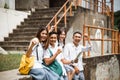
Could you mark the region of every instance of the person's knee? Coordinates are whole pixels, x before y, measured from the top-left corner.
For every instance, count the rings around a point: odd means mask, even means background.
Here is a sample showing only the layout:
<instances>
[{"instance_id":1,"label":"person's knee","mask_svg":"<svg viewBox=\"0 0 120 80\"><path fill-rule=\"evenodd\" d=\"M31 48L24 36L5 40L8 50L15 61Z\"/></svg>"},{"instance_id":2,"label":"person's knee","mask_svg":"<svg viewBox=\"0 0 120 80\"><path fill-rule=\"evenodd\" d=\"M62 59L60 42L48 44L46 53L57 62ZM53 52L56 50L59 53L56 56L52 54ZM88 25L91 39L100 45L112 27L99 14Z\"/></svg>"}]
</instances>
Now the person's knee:
<instances>
[{"instance_id":1,"label":"person's knee","mask_svg":"<svg viewBox=\"0 0 120 80\"><path fill-rule=\"evenodd\" d=\"M73 69L72 74L75 74L75 70L74 71Z\"/></svg>"}]
</instances>

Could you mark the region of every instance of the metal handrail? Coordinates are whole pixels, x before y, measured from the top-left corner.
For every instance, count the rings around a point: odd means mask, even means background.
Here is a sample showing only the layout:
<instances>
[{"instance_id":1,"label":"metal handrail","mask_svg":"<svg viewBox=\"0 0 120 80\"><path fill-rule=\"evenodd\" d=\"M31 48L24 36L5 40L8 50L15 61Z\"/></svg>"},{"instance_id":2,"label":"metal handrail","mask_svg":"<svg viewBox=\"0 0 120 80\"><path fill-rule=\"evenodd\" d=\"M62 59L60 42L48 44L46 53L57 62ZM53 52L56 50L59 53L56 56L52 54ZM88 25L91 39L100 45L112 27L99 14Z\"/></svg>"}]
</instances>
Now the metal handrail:
<instances>
[{"instance_id":1,"label":"metal handrail","mask_svg":"<svg viewBox=\"0 0 120 80\"><path fill-rule=\"evenodd\" d=\"M104 41L111 41L112 43L111 48L112 46L112 51L110 51L114 54L118 53L118 43L119 41L118 36L118 32L120 31L109 28L100 27L88 25L84 25L83 30L83 34L87 32L85 31L87 31L89 37L90 35L90 29L100 29L101 31L101 38L99 39L93 38L89 38L89 42L90 40L93 41L101 41L101 55L104 55ZM105 39L104 36L104 32L106 31L110 31L112 34L111 38ZM85 41L83 38L83 45L85 45ZM90 56L90 52L88 52L88 56ZM87 30L87 29L88 29L89 30ZM116 47L116 48L115 49L115 47ZM85 54L85 56L86 56L86 55Z\"/></svg>"},{"instance_id":2,"label":"metal handrail","mask_svg":"<svg viewBox=\"0 0 120 80\"><path fill-rule=\"evenodd\" d=\"M72 15L71 13L72 13L72 1L74 1L74 0L67 0L61 8L58 10L58 12L54 15L54 17L50 20L50 22L47 24L46 28L48 28L49 31L51 26L54 26L55 27L55 31L57 31L57 26L63 17L65 17L64 22L66 27L66 15L68 11L70 10L70 17ZM58 20L57 19L59 16L60 13L62 12L62 10L64 10L64 12L61 17ZM53 21L54 22L54 25L51 25ZM67 8L67 4L71 4L68 6L68 8ZM56 20L54 21L54 20ZM66 8L67 8L67 9Z\"/></svg>"}]
</instances>

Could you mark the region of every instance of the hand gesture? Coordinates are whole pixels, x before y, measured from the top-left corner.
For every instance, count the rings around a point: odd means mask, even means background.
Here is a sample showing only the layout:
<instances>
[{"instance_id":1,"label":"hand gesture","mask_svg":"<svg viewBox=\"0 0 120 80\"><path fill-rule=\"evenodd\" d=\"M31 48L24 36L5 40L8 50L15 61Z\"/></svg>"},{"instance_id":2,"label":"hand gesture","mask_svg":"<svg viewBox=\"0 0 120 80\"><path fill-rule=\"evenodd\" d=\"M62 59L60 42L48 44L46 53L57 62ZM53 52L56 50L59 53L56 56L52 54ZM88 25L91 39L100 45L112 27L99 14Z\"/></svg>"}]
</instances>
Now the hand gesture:
<instances>
[{"instance_id":1,"label":"hand gesture","mask_svg":"<svg viewBox=\"0 0 120 80\"><path fill-rule=\"evenodd\" d=\"M75 74L79 74L80 71L79 70L77 66L74 66Z\"/></svg>"},{"instance_id":2,"label":"hand gesture","mask_svg":"<svg viewBox=\"0 0 120 80\"><path fill-rule=\"evenodd\" d=\"M87 40L89 40L88 34L86 32L84 35L84 39Z\"/></svg>"},{"instance_id":3,"label":"hand gesture","mask_svg":"<svg viewBox=\"0 0 120 80\"><path fill-rule=\"evenodd\" d=\"M36 38L35 38L31 40L31 45L33 46L39 43L39 40Z\"/></svg>"},{"instance_id":4,"label":"hand gesture","mask_svg":"<svg viewBox=\"0 0 120 80\"><path fill-rule=\"evenodd\" d=\"M78 59L74 59L74 63L78 63Z\"/></svg>"},{"instance_id":5,"label":"hand gesture","mask_svg":"<svg viewBox=\"0 0 120 80\"><path fill-rule=\"evenodd\" d=\"M57 53L58 54L59 54L63 51L62 50L58 48Z\"/></svg>"}]
</instances>

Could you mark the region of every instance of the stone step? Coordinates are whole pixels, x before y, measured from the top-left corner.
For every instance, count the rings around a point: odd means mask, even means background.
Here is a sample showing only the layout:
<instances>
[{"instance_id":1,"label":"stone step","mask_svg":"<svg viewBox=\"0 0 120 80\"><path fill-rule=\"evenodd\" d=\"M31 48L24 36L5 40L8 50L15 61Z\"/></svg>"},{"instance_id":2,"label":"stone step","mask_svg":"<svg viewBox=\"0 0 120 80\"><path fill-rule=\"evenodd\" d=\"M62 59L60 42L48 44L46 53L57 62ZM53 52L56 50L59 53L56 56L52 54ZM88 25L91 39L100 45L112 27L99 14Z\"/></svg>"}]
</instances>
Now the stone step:
<instances>
[{"instance_id":1,"label":"stone step","mask_svg":"<svg viewBox=\"0 0 120 80\"><path fill-rule=\"evenodd\" d=\"M18 29L13 29L14 34L15 33L20 32L37 32L39 28L26 28L20 29L22 28L16 28Z\"/></svg>"},{"instance_id":2,"label":"stone step","mask_svg":"<svg viewBox=\"0 0 120 80\"><path fill-rule=\"evenodd\" d=\"M17 35L19 36L11 36L13 37L9 36L9 38L19 38L17 39L21 38L19 39L23 38L27 39L28 38L32 38L36 36L26 36L28 35L21 36Z\"/></svg>"},{"instance_id":3,"label":"stone step","mask_svg":"<svg viewBox=\"0 0 120 80\"><path fill-rule=\"evenodd\" d=\"M0 42L0 46L7 45L7 46L14 45L22 45L20 46L25 45L29 45L29 41L3 41L5 42Z\"/></svg>"},{"instance_id":4,"label":"stone step","mask_svg":"<svg viewBox=\"0 0 120 80\"><path fill-rule=\"evenodd\" d=\"M22 37L5 37L4 40L7 41L29 41L34 37L29 36L25 37L21 36Z\"/></svg>"},{"instance_id":5,"label":"stone step","mask_svg":"<svg viewBox=\"0 0 120 80\"><path fill-rule=\"evenodd\" d=\"M34 20L36 19L32 20L30 19L26 19L23 21L27 23L30 22L48 22L52 19L40 19Z\"/></svg>"},{"instance_id":6,"label":"stone step","mask_svg":"<svg viewBox=\"0 0 120 80\"><path fill-rule=\"evenodd\" d=\"M22 46L24 45L20 46L16 45L18 46L14 45L13 46L11 45L7 46L9 45L5 45L0 47L2 47L2 48L8 51L26 51L28 48L28 46Z\"/></svg>"},{"instance_id":7,"label":"stone step","mask_svg":"<svg viewBox=\"0 0 120 80\"><path fill-rule=\"evenodd\" d=\"M52 17L56 14L54 13L50 13L46 14L38 14L32 15L28 15L28 18L35 17L43 17L41 18L45 17L44 18L48 17Z\"/></svg>"},{"instance_id":8,"label":"stone step","mask_svg":"<svg viewBox=\"0 0 120 80\"><path fill-rule=\"evenodd\" d=\"M25 18L24 21L31 20L51 20L53 18L51 17L44 18L40 17L42 18L36 17L35 18L33 17L29 18Z\"/></svg>"},{"instance_id":9,"label":"stone step","mask_svg":"<svg viewBox=\"0 0 120 80\"><path fill-rule=\"evenodd\" d=\"M49 19L44 20L40 19L42 20L27 20L23 22L28 23L36 23L41 22L39 23L48 22L51 20Z\"/></svg>"},{"instance_id":10,"label":"stone step","mask_svg":"<svg viewBox=\"0 0 120 80\"><path fill-rule=\"evenodd\" d=\"M26 20L28 21L24 21L24 23L31 24L40 24L45 23L49 23L50 20ZM63 18L60 22L64 23L64 19ZM67 18L67 23L69 21Z\"/></svg>"},{"instance_id":11,"label":"stone step","mask_svg":"<svg viewBox=\"0 0 120 80\"><path fill-rule=\"evenodd\" d=\"M38 28L46 26L47 25L18 25L17 28L23 28L21 29L26 28Z\"/></svg>"},{"instance_id":12,"label":"stone step","mask_svg":"<svg viewBox=\"0 0 120 80\"><path fill-rule=\"evenodd\" d=\"M50 10L41 10L30 13L33 15L34 14L49 14L47 13L51 14L49 13L55 13L59 10L57 9L54 9Z\"/></svg>"},{"instance_id":13,"label":"stone step","mask_svg":"<svg viewBox=\"0 0 120 80\"><path fill-rule=\"evenodd\" d=\"M21 29L26 28L35 28L40 29L38 28L43 27L47 25L48 24L36 24L28 25L30 24L25 24L23 25L18 25L17 28L23 28ZM63 23L59 23L58 26L59 27L63 27L65 25Z\"/></svg>"},{"instance_id":14,"label":"stone step","mask_svg":"<svg viewBox=\"0 0 120 80\"><path fill-rule=\"evenodd\" d=\"M12 36L19 36L17 35L22 36L27 35L28 36L32 36L36 35L36 32L19 32L15 33L9 33L10 38Z\"/></svg>"},{"instance_id":15,"label":"stone step","mask_svg":"<svg viewBox=\"0 0 120 80\"><path fill-rule=\"evenodd\" d=\"M59 7L51 7L53 8L49 8L41 9L35 9L35 12L39 11L43 12L41 11L48 11L55 10L59 10L61 8Z\"/></svg>"},{"instance_id":16,"label":"stone step","mask_svg":"<svg viewBox=\"0 0 120 80\"><path fill-rule=\"evenodd\" d=\"M41 18L37 17L38 18L34 17L31 17L33 18L25 18L24 21L37 21L37 20L39 21L42 20L40 21L45 20L50 20L54 17ZM71 16L67 16L67 20L68 20L73 17ZM58 20L60 17L57 17Z\"/></svg>"},{"instance_id":17,"label":"stone step","mask_svg":"<svg viewBox=\"0 0 120 80\"><path fill-rule=\"evenodd\" d=\"M49 21L47 22L30 22L24 23L26 22L21 22L21 25L47 25ZM64 24L64 23L63 19L59 24ZM52 22L51 25L54 25L54 22Z\"/></svg>"}]
</instances>

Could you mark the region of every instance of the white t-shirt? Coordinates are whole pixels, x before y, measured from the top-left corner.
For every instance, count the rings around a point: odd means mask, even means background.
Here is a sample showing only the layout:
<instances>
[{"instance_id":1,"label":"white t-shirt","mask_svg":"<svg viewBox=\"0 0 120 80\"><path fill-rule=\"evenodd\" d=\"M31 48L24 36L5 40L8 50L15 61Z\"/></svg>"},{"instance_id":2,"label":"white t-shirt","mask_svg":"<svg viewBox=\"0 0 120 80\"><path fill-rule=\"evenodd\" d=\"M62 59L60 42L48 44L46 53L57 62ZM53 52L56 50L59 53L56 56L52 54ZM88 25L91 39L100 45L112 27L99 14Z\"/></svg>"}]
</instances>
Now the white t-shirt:
<instances>
[{"instance_id":1,"label":"white t-shirt","mask_svg":"<svg viewBox=\"0 0 120 80\"><path fill-rule=\"evenodd\" d=\"M40 42L39 44L34 46L32 49L32 55L35 56L35 60L34 64L32 68L34 69L35 68L43 68L42 61L43 63L43 51L42 44ZM37 53L38 55L38 61L37 58Z\"/></svg>"},{"instance_id":2,"label":"white t-shirt","mask_svg":"<svg viewBox=\"0 0 120 80\"><path fill-rule=\"evenodd\" d=\"M50 44L47 50L46 50L44 54L44 58L50 58L51 55L49 49L50 49L53 55L58 51L56 50L60 47L56 46L53 48ZM61 66L63 71L63 75L67 75L66 72L66 71L61 60L62 58L63 60L63 53L60 53L56 58L56 59L59 63Z\"/></svg>"},{"instance_id":3,"label":"white t-shirt","mask_svg":"<svg viewBox=\"0 0 120 80\"><path fill-rule=\"evenodd\" d=\"M77 56L79 53L80 52L82 51L82 48L85 48L81 45L79 45L76 47L73 43L69 43L65 45L63 55L64 53L64 58L68 60L74 60ZM74 65L76 65L79 69L81 72L83 70L83 66L82 57L84 55L81 54L78 59L78 63L74 63Z\"/></svg>"}]
</instances>

